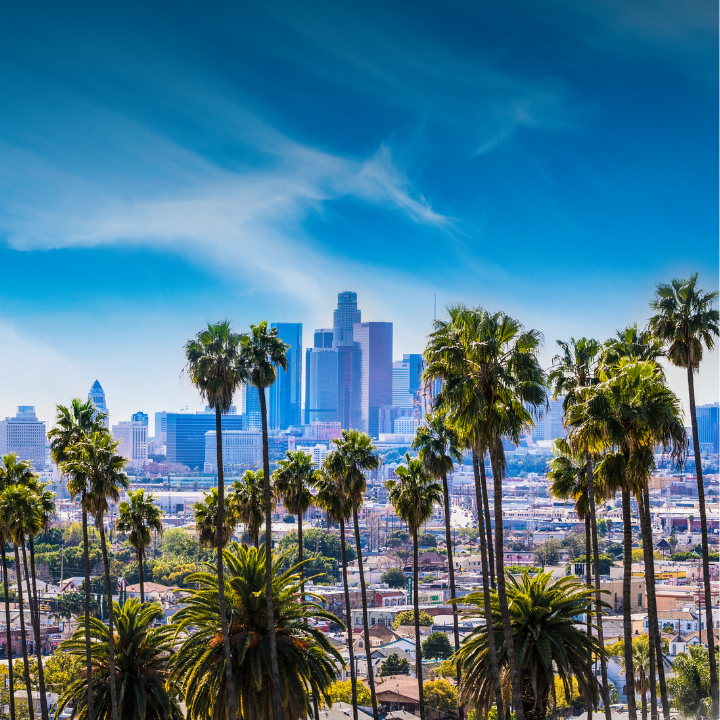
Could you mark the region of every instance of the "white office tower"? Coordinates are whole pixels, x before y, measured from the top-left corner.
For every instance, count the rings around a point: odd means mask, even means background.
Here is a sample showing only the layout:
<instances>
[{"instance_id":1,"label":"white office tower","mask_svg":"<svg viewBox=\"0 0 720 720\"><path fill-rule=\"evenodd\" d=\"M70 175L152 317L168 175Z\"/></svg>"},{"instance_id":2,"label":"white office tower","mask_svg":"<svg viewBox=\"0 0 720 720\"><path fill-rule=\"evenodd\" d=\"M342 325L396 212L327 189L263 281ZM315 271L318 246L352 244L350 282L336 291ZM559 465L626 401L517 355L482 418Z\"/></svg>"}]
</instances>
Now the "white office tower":
<instances>
[{"instance_id":1,"label":"white office tower","mask_svg":"<svg viewBox=\"0 0 720 720\"><path fill-rule=\"evenodd\" d=\"M407 416L409 417L399 417L393 421L393 430L395 434L402 435L414 435L418 427L419 422L416 418Z\"/></svg>"},{"instance_id":2,"label":"white office tower","mask_svg":"<svg viewBox=\"0 0 720 720\"><path fill-rule=\"evenodd\" d=\"M140 421L122 421L112 426L112 435L115 440L121 440L117 452L128 460L130 465L139 468L143 466L148 461L148 425Z\"/></svg>"},{"instance_id":3,"label":"white office tower","mask_svg":"<svg viewBox=\"0 0 720 720\"><path fill-rule=\"evenodd\" d=\"M331 450L329 449L327 444L317 444L314 446L296 446L296 451L300 451L304 452L312 457L314 466L320 467Z\"/></svg>"},{"instance_id":4,"label":"white office tower","mask_svg":"<svg viewBox=\"0 0 720 720\"><path fill-rule=\"evenodd\" d=\"M46 424L37 419L34 406L19 406L15 417L6 417L0 424L0 456L9 453L16 453L21 460L26 460L31 462L33 469L40 470L46 466Z\"/></svg>"},{"instance_id":5,"label":"white office tower","mask_svg":"<svg viewBox=\"0 0 720 720\"><path fill-rule=\"evenodd\" d=\"M109 415L106 403L104 390L97 379L93 384L88 395L88 399L92 401L97 410L105 413L105 424L108 429L109 427Z\"/></svg>"},{"instance_id":6,"label":"white office tower","mask_svg":"<svg viewBox=\"0 0 720 720\"><path fill-rule=\"evenodd\" d=\"M413 402L414 398L410 385L410 362L406 361L394 361L392 369L392 405L395 407L413 407Z\"/></svg>"},{"instance_id":7,"label":"white office tower","mask_svg":"<svg viewBox=\"0 0 720 720\"><path fill-rule=\"evenodd\" d=\"M256 429L244 430L226 430L222 429L222 458L224 472L247 469L255 469L262 466L263 459L262 450L262 436L261 431ZM216 430L205 432L205 443L204 472L217 473L217 451Z\"/></svg>"}]
</instances>

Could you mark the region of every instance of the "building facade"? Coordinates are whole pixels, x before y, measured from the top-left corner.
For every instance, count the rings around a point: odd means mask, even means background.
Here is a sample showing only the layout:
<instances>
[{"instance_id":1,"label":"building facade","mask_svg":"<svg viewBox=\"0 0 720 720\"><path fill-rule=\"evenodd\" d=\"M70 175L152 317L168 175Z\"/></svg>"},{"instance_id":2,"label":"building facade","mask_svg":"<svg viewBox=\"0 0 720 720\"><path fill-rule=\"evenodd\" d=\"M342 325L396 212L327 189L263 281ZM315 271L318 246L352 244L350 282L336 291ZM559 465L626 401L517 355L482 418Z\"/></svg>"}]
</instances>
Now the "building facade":
<instances>
[{"instance_id":1,"label":"building facade","mask_svg":"<svg viewBox=\"0 0 720 720\"><path fill-rule=\"evenodd\" d=\"M263 462L262 449L262 433L257 430L228 430L222 429L222 444L223 466L224 471L228 472L234 470L261 468ZM216 430L205 432L205 453L204 472L217 473L217 439Z\"/></svg>"},{"instance_id":2,"label":"building facade","mask_svg":"<svg viewBox=\"0 0 720 720\"><path fill-rule=\"evenodd\" d=\"M155 436L155 446L165 445L167 440L167 417L168 413L164 411L155 413L155 426L154 430Z\"/></svg>"},{"instance_id":3,"label":"building facade","mask_svg":"<svg viewBox=\"0 0 720 720\"><path fill-rule=\"evenodd\" d=\"M189 413L166 413L167 424L166 457L167 462L185 465L192 470L203 470L205 462L205 436L208 431L215 430L215 413L198 412L193 414ZM221 420L222 430L245 430L243 415L224 415Z\"/></svg>"},{"instance_id":4,"label":"building facade","mask_svg":"<svg viewBox=\"0 0 720 720\"><path fill-rule=\"evenodd\" d=\"M306 354L306 392L305 421L307 425L315 422L332 422L337 420L338 414L338 348L308 348Z\"/></svg>"},{"instance_id":5,"label":"building facade","mask_svg":"<svg viewBox=\"0 0 720 720\"><path fill-rule=\"evenodd\" d=\"M361 312L357 306L357 294L354 292L346 291L338 294L338 305L333 314L333 347L337 347L347 345L352 345L354 340L353 329L354 325L361 322Z\"/></svg>"},{"instance_id":6,"label":"building facade","mask_svg":"<svg viewBox=\"0 0 720 720\"><path fill-rule=\"evenodd\" d=\"M703 405L696 408L698 435L701 451L709 453L718 454L720 441L719 428L719 423L720 405L716 403L714 404Z\"/></svg>"},{"instance_id":7,"label":"building facade","mask_svg":"<svg viewBox=\"0 0 720 720\"><path fill-rule=\"evenodd\" d=\"M392 359L393 339L393 324L386 322L366 322L353 325L354 346L359 350L360 369L357 385L359 393L359 419L358 428L372 437L377 437L379 433L380 410L383 405L392 405L393 387L393 363Z\"/></svg>"},{"instance_id":8,"label":"building facade","mask_svg":"<svg viewBox=\"0 0 720 720\"><path fill-rule=\"evenodd\" d=\"M120 441L117 452L128 459L130 465L134 467L141 467L148 461L148 428L147 424L140 421L132 420L130 421L122 421L112 426L112 434L114 439Z\"/></svg>"},{"instance_id":9,"label":"building facade","mask_svg":"<svg viewBox=\"0 0 720 720\"><path fill-rule=\"evenodd\" d=\"M139 411L131 415L131 421L139 422L147 426L149 425L149 417L145 412Z\"/></svg>"},{"instance_id":10,"label":"building facade","mask_svg":"<svg viewBox=\"0 0 720 720\"><path fill-rule=\"evenodd\" d=\"M91 387L91 388L88 394L88 400L92 401L96 409L104 413L105 413L105 425L109 430L109 414L104 391L97 378Z\"/></svg>"},{"instance_id":11,"label":"building facade","mask_svg":"<svg viewBox=\"0 0 720 720\"><path fill-rule=\"evenodd\" d=\"M35 470L40 470L46 466L46 425L36 417L34 406L19 406L15 417L6 417L0 424L0 456L9 453L16 453L19 459L29 461Z\"/></svg>"},{"instance_id":12,"label":"building facade","mask_svg":"<svg viewBox=\"0 0 720 720\"><path fill-rule=\"evenodd\" d=\"M269 389L269 409L268 426L272 429L287 429L290 425L301 425L302 375L302 323L272 323L271 327L277 329L278 336L288 347L286 355L288 365L287 370L277 367L277 379Z\"/></svg>"}]
</instances>

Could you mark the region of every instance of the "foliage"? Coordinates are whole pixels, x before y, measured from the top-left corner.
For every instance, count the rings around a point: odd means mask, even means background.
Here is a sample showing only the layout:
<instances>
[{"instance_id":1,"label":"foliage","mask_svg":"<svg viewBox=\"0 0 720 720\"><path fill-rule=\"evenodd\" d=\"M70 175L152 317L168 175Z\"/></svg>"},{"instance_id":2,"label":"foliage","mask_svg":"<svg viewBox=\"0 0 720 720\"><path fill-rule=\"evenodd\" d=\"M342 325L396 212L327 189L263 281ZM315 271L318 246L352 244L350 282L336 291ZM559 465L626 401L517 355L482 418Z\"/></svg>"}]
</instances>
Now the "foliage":
<instances>
[{"instance_id":1,"label":"foliage","mask_svg":"<svg viewBox=\"0 0 720 720\"><path fill-rule=\"evenodd\" d=\"M554 582L550 573L541 573L534 577L525 575L518 579L511 575L507 575L507 595L512 624L513 639L518 652L516 657L518 673L526 690L522 697L530 696L538 712L546 711L552 685L557 675L567 687L572 676L577 677L581 693L586 696L597 689L596 680L589 670L595 656L604 654L595 637L576 625L576 618L585 612L588 602L594 597L594 590L572 577L564 577ZM462 698L484 712L489 710L494 701L493 678L489 654L488 629L484 624L474 630L454 656L460 661L465 679L462 689ZM492 625L502 686L509 692L511 684L498 595L494 590L491 595ZM475 592L461 599L463 604L475 608L478 614L484 615L485 606L483 592Z\"/></svg>"},{"instance_id":2,"label":"foliage","mask_svg":"<svg viewBox=\"0 0 720 720\"><path fill-rule=\"evenodd\" d=\"M600 538L604 538L608 532L608 524L605 518L597 520L596 525L598 534Z\"/></svg>"},{"instance_id":3,"label":"foliage","mask_svg":"<svg viewBox=\"0 0 720 720\"><path fill-rule=\"evenodd\" d=\"M641 548L637 548L632 550L632 563L644 563L644 550ZM657 551L653 551L653 557L656 561L662 559L661 554Z\"/></svg>"},{"instance_id":4,"label":"foliage","mask_svg":"<svg viewBox=\"0 0 720 720\"><path fill-rule=\"evenodd\" d=\"M710 671L709 654L706 647L698 645L689 648L688 652L678 654L673 664L674 675L667 682L669 693L674 705L683 717L693 717L702 714L709 717L710 705Z\"/></svg>"},{"instance_id":5,"label":"foliage","mask_svg":"<svg viewBox=\"0 0 720 720\"><path fill-rule=\"evenodd\" d=\"M553 566L558 564L560 559L560 553L561 545L559 541L551 538L536 547L534 551L534 561L539 565L544 566L548 565Z\"/></svg>"},{"instance_id":6,"label":"foliage","mask_svg":"<svg viewBox=\"0 0 720 720\"><path fill-rule=\"evenodd\" d=\"M172 634L168 627L153 628L155 621L163 617L163 610L158 604L142 604L133 598L122 605L114 603L116 685L119 698L118 714L122 720L133 720L141 716L148 720L182 720L173 682L166 683L165 675L170 657L173 653ZM94 618L89 622L92 644L94 710L98 717L109 718L110 712L108 641L109 633L105 624ZM70 717L87 720L87 685L83 676L76 674L72 682L65 687L55 707L55 719L59 717L63 709L74 703ZM81 666L85 658L85 629L81 626L70 639L61 643L59 650Z\"/></svg>"},{"instance_id":7,"label":"foliage","mask_svg":"<svg viewBox=\"0 0 720 720\"><path fill-rule=\"evenodd\" d=\"M418 536L418 543L419 547L437 547L437 539L435 535L431 533L423 533Z\"/></svg>"},{"instance_id":8,"label":"foliage","mask_svg":"<svg viewBox=\"0 0 720 720\"><path fill-rule=\"evenodd\" d=\"M381 578L381 582L386 584L392 588L404 588L407 584L407 577L402 569L398 568L391 568L382 574Z\"/></svg>"},{"instance_id":9,"label":"foliage","mask_svg":"<svg viewBox=\"0 0 720 720\"><path fill-rule=\"evenodd\" d=\"M428 708L440 711L446 713L456 713L458 706L458 691L455 685L444 678L426 681L423 685L424 695L425 702Z\"/></svg>"},{"instance_id":10,"label":"foliage","mask_svg":"<svg viewBox=\"0 0 720 720\"><path fill-rule=\"evenodd\" d=\"M623 555L624 549L622 543L609 543L606 548L606 553L608 553L616 558L617 558Z\"/></svg>"},{"instance_id":11,"label":"foliage","mask_svg":"<svg viewBox=\"0 0 720 720\"><path fill-rule=\"evenodd\" d=\"M231 669L236 685L235 695L238 712L247 720L270 717L272 704L268 618L265 578L265 550L233 543L223 550L227 615L232 619ZM323 633L308 621L327 620L342 627L341 621L314 602L303 601L297 596L302 582L297 566L282 573L283 556L274 556L271 568L274 579L272 588L279 669L283 684L281 695L286 712L292 717L305 717L310 711L310 692L329 703L327 691L336 677L342 658ZM190 716L217 719L226 717L227 696L225 658L221 631L217 572L207 564L203 571L191 575L187 580L199 586L184 600L185 604L174 617L177 638L184 637L173 658L171 680L179 682ZM195 631L184 635L191 628Z\"/></svg>"},{"instance_id":12,"label":"foliage","mask_svg":"<svg viewBox=\"0 0 720 720\"><path fill-rule=\"evenodd\" d=\"M453 659L447 658L440 663L437 667L432 670L432 672L435 676L455 679L457 675L457 664Z\"/></svg>"},{"instance_id":13,"label":"foliage","mask_svg":"<svg viewBox=\"0 0 720 720\"><path fill-rule=\"evenodd\" d=\"M581 555L585 554L585 537L584 532L572 532L560 542L560 547L568 551L570 559L573 560Z\"/></svg>"},{"instance_id":14,"label":"foliage","mask_svg":"<svg viewBox=\"0 0 720 720\"><path fill-rule=\"evenodd\" d=\"M422 655L424 658L437 659L444 659L449 657L453 654L454 649L447 634L442 632L436 631L427 636L426 640L422 642Z\"/></svg>"},{"instance_id":15,"label":"foliage","mask_svg":"<svg viewBox=\"0 0 720 720\"><path fill-rule=\"evenodd\" d=\"M338 535L321 529L313 528L303 532L303 547L306 552L317 552L322 556L341 561L340 541ZM297 549L298 541L297 531L293 530L285 535L277 544L277 553L284 553L290 550ZM348 562L355 560L357 556L355 549L351 546L346 546L346 557Z\"/></svg>"},{"instance_id":16,"label":"foliage","mask_svg":"<svg viewBox=\"0 0 720 720\"><path fill-rule=\"evenodd\" d=\"M700 557L696 552L679 552L675 553L670 556L670 560L675 561L683 561L696 560Z\"/></svg>"},{"instance_id":17,"label":"foliage","mask_svg":"<svg viewBox=\"0 0 720 720\"><path fill-rule=\"evenodd\" d=\"M65 592L57 596L56 604L58 614L65 619L69 619L72 617L78 617L84 613L84 604L85 598L84 593L78 592Z\"/></svg>"},{"instance_id":18,"label":"foliage","mask_svg":"<svg viewBox=\"0 0 720 720\"><path fill-rule=\"evenodd\" d=\"M352 704L352 681L348 679L344 681L336 681L329 686L326 693L327 703L331 705L337 702L342 702L348 704ZM357 680L357 704L360 706L369 706L371 703L371 694L367 685L361 681Z\"/></svg>"},{"instance_id":19,"label":"foliage","mask_svg":"<svg viewBox=\"0 0 720 720\"><path fill-rule=\"evenodd\" d=\"M598 557L600 573L602 575L608 575L610 572L610 568L614 566L614 559L606 555L601 553ZM578 563L586 563L586 558L584 554L573 562ZM593 563L595 558L592 558Z\"/></svg>"},{"instance_id":20,"label":"foliage","mask_svg":"<svg viewBox=\"0 0 720 720\"><path fill-rule=\"evenodd\" d=\"M173 528L166 531L159 546L160 551L164 555L168 555L188 557L195 557L199 549L199 544L188 532L179 528Z\"/></svg>"},{"instance_id":21,"label":"foliage","mask_svg":"<svg viewBox=\"0 0 720 720\"><path fill-rule=\"evenodd\" d=\"M413 625L415 621L415 611L408 610L398 613L393 623L393 628L396 629L402 625ZM427 613L421 610L418 615L419 625L425 627L433 626L434 621L433 617Z\"/></svg>"},{"instance_id":22,"label":"foliage","mask_svg":"<svg viewBox=\"0 0 720 720\"><path fill-rule=\"evenodd\" d=\"M394 675L409 675L410 667L408 660L400 657L397 653L392 653L382 662L379 670L378 677L384 677Z\"/></svg>"},{"instance_id":23,"label":"foliage","mask_svg":"<svg viewBox=\"0 0 720 720\"><path fill-rule=\"evenodd\" d=\"M556 676L554 680L556 703L556 709L567 708L581 700L578 684L576 678L571 678L569 684L568 688L565 687L560 677Z\"/></svg>"},{"instance_id":24,"label":"foliage","mask_svg":"<svg viewBox=\"0 0 720 720\"><path fill-rule=\"evenodd\" d=\"M65 691L78 676L84 666L83 660L77 658L63 650L58 649L49 657L43 660L45 683L48 691L60 694Z\"/></svg>"},{"instance_id":25,"label":"foliage","mask_svg":"<svg viewBox=\"0 0 720 720\"><path fill-rule=\"evenodd\" d=\"M287 524L291 524L295 523L295 516L289 513L285 513L282 518L282 522Z\"/></svg>"}]
</instances>

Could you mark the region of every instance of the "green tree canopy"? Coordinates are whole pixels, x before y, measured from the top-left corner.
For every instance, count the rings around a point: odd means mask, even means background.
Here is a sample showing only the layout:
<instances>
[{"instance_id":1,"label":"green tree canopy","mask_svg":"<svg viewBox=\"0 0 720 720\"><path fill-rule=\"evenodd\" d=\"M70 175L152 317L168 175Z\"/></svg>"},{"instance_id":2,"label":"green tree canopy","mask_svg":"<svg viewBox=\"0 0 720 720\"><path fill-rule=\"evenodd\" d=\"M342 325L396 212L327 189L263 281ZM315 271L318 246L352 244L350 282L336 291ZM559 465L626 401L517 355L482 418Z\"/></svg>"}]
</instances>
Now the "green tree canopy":
<instances>
[{"instance_id":1,"label":"green tree canopy","mask_svg":"<svg viewBox=\"0 0 720 720\"><path fill-rule=\"evenodd\" d=\"M437 547L437 539L435 535L431 533L423 533L418 536L418 543L419 547Z\"/></svg>"},{"instance_id":2,"label":"green tree canopy","mask_svg":"<svg viewBox=\"0 0 720 720\"><path fill-rule=\"evenodd\" d=\"M382 574L381 578L381 582L386 584L392 588L404 588L407 584L407 577L402 569L398 568L391 568Z\"/></svg>"},{"instance_id":3,"label":"green tree canopy","mask_svg":"<svg viewBox=\"0 0 720 720\"><path fill-rule=\"evenodd\" d=\"M306 552L317 552L322 556L341 561L341 553L340 540L336 534L315 528L303 531L303 547ZM297 550L298 540L297 530L293 530L285 535L278 543L277 548L278 552L283 553L294 549ZM348 562L355 560L357 555L353 546L346 546L346 557Z\"/></svg>"},{"instance_id":4,"label":"green tree canopy","mask_svg":"<svg viewBox=\"0 0 720 720\"><path fill-rule=\"evenodd\" d=\"M422 644L422 651L423 657L434 659L446 659L453 653L454 649L447 634L442 632L436 631L429 635Z\"/></svg>"},{"instance_id":5,"label":"green tree canopy","mask_svg":"<svg viewBox=\"0 0 720 720\"><path fill-rule=\"evenodd\" d=\"M456 685L443 678L437 678L439 679L426 681L423 685L425 701L428 709L436 710L445 713L456 713L458 706L458 693Z\"/></svg>"},{"instance_id":6,"label":"green tree canopy","mask_svg":"<svg viewBox=\"0 0 720 720\"><path fill-rule=\"evenodd\" d=\"M393 623L393 628L397 628L402 625L413 625L415 621L415 612L410 610L399 612ZM421 610L418 616L420 626L429 627L433 625L434 621L432 616Z\"/></svg>"},{"instance_id":7,"label":"green tree canopy","mask_svg":"<svg viewBox=\"0 0 720 720\"><path fill-rule=\"evenodd\" d=\"M394 675L409 675L410 667L408 660L400 657L397 653L391 653L381 664L378 676L383 677Z\"/></svg>"}]
</instances>

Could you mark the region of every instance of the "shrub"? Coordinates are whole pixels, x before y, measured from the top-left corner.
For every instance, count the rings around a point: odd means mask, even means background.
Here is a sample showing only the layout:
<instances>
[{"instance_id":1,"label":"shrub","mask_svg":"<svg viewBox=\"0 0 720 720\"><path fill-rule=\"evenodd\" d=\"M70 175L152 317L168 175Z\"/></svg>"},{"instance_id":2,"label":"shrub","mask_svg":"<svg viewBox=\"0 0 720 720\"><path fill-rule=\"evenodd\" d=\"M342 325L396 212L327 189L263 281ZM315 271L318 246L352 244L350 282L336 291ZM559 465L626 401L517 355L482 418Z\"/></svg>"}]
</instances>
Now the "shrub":
<instances>
[{"instance_id":1,"label":"shrub","mask_svg":"<svg viewBox=\"0 0 720 720\"><path fill-rule=\"evenodd\" d=\"M437 631L430 634L422 644L422 653L423 657L434 659L444 659L450 657L453 652L453 647L447 634Z\"/></svg>"},{"instance_id":2,"label":"shrub","mask_svg":"<svg viewBox=\"0 0 720 720\"><path fill-rule=\"evenodd\" d=\"M386 584L392 588L404 588L407 584L407 577L403 571L399 568L391 568L381 575L381 582Z\"/></svg>"},{"instance_id":3,"label":"shrub","mask_svg":"<svg viewBox=\"0 0 720 720\"><path fill-rule=\"evenodd\" d=\"M436 680L426 681L423 685L424 695L425 701L428 707L446 713L453 713L457 711L458 701L457 687L444 678L440 678Z\"/></svg>"},{"instance_id":4,"label":"shrub","mask_svg":"<svg viewBox=\"0 0 720 720\"><path fill-rule=\"evenodd\" d=\"M415 611L408 610L400 612L393 623L393 627L395 629L401 625L414 625L415 619ZM418 616L419 618L419 626L428 627L432 626L434 622L433 617L424 611L420 611Z\"/></svg>"},{"instance_id":5,"label":"shrub","mask_svg":"<svg viewBox=\"0 0 720 720\"><path fill-rule=\"evenodd\" d=\"M394 675L408 675L410 670L409 662L405 658L401 658L397 653L391 653L381 664L378 676L383 677Z\"/></svg>"}]
</instances>

